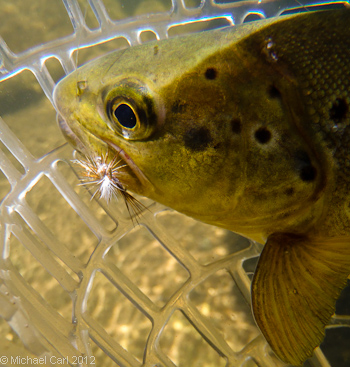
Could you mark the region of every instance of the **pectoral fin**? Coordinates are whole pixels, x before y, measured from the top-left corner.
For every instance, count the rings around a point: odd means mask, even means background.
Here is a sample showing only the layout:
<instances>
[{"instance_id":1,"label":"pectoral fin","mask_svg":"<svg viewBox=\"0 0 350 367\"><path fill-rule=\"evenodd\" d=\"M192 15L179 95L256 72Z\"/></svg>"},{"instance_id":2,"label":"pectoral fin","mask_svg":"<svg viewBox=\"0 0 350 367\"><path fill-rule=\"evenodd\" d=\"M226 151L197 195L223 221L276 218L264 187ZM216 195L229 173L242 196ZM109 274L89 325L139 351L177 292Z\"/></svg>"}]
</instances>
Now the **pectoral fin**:
<instances>
[{"instance_id":1,"label":"pectoral fin","mask_svg":"<svg viewBox=\"0 0 350 367\"><path fill-rule=\"evenodd\" d=\"M257 323L266 339L277 356L285 362L295 365L301 365L306 359L312 355L313 351L321 342L325 333L324 329L335 309L335 303L341 291L345 287L347 278L350 273L350 239L338 238L329 240L289 234L277 233L269 237L259 260L252 284L252 302L253 312Z\"/></svg>"}]
</instances>

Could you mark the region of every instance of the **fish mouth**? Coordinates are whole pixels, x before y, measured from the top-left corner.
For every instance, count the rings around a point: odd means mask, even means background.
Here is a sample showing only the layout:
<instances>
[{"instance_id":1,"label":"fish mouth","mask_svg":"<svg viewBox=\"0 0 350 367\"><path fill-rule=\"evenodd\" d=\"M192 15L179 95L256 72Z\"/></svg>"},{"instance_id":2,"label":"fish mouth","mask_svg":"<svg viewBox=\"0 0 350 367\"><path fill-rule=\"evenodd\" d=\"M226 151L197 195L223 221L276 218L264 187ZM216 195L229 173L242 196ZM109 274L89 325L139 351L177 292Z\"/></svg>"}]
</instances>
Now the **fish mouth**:
<instances>
[{"instance_id":1,"label":"fish mouth","mask_svg":"<svg viewBox=\"0 0 350 367\"><path fill-rule=\"evenodd\" d=\"M77 122L77 126L81 132L78 136L64 118L59 114L57 114L57 122L62 132L66 139L81 155L92 158L102 155L102 149L99 152L91 148L91 140L93 140L95 144L104 150L108 157L118 157L129 170L126 178L123 177L122 184L132 191L145 196L145 191L153 187L151 183L127 153L123 149L113 142L109 140L103 140L86 129Z\"/></svg>"},{"instance_id":2,"label":"fish mouth","mask_svg":"<svg viewBox=\"0 0 350 367\"><path fill-rule=\"evenodd\" d=\"M148 179L134 162L130 157L124 150L114 143L108 140L104 140L103 142L105 142L109 148L111 150L115 152L119 155L119 156L130 169L143 187L151 186L151 184L149 180Z\"/></svg>"}]
</instances>

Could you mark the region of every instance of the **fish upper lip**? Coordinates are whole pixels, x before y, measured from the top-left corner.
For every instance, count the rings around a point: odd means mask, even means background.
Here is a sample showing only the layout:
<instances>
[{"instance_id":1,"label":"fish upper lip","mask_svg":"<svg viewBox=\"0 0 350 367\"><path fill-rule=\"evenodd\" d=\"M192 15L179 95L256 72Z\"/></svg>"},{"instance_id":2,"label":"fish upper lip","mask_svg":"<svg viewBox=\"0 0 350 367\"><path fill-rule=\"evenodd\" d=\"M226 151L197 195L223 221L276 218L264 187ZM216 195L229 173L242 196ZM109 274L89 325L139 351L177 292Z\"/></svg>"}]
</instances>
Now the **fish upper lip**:
<instances>
[{"instance_id":1,"label":"fish upper lip","mask_svg":"<svg viewBox=\"0 0 350 367\"><path fill-rule=\"evenodd\" d=\"M90 132L87 133L91 134L95 139L105 144L119 155L127 165L139 181L142 187L153 187L153 186L148 179L130 157L125 151L116 144L109 140L103 140ZM87 155L91 155L91 151L83 143L71 128L67 122L61 114L58 114L57 119L60 127L63 133L69 141L73 144L75 149L81 153Z\"/></svg>"},{"instance_id":2,"label":"fish upper lip","mask_svg":"<svg viewBox=\"0 0 350 367\"><path fill-rule=\"evenodd\" d=\"M84 154L86 151L86 147L85 149L84 145L78 137L73 131L68 124L64 118L60 113L57 113L57 121L62 133L66 139L67 140L75 147L75 149Z\"/></svg>"}]
</instances>

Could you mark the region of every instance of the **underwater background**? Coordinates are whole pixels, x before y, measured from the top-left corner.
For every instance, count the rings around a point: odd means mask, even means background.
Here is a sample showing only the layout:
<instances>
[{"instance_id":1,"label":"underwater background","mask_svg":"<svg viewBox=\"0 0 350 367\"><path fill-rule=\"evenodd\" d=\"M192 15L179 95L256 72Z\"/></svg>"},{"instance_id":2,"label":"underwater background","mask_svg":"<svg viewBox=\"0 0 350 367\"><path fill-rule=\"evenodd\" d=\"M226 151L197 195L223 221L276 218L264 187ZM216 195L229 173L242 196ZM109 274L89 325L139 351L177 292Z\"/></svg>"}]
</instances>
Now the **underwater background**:
<instances>
[{"instance_id":1,"label":"underwater background","mask_svg":"<svg viewBox=\"0 0 350 367\"><path fill-rule=\"evenodd\" d=\"M79 180L70 162L74 155L58 128L55 110L50 100L50 90L56 82L75 67L109 51L156 39L230 25L266 16L276 15L293 7L303 12L302 4L296 1L271 1L264 3L248 1L222 1L120 0L89 1L34 0L0 0L0 35L4 41L0 45L0 107L1 161L0 183L1 213L0 342L0 356L19 356L33 358L40 356L70 357L60 365L135 366L198 366L202 367L239 366L284 366L271 353L255 324L250 311L249 285L261 246L228 231L200 223L143 198L139 198L149 209L135 228L124 207L115 201L108 208L104 202L90 200L91 194L78 184ZM329 363L320 352L304 366L350 367L350 291L347 287L338 302L336 315L321 347ZM17 68L16 63L27 64L31 71ZM121 36L112 38L116 28ZM89 32L80 26L85 21ZM343 2L330 4L340 8Z\"/></svg>"}]
</instances>

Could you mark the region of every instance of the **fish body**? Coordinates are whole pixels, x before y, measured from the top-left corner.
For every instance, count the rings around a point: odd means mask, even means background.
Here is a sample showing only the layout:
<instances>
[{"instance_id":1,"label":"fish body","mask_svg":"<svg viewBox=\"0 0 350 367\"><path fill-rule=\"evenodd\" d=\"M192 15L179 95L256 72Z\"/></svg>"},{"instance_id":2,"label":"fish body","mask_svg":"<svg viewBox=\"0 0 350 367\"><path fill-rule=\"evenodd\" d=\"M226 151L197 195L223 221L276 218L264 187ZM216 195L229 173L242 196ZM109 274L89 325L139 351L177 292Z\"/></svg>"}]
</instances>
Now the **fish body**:
<instances>
[{"instance_id":1,"label":"fish body","mask_svg":"<svg viewBox=\"0 0 350 367\"><path fill-rule=\"evenodd\" d=\"M324 337L324 328L334 311L335 302L350 273L350 162L349 158L350 124L350 10L335 10L302 14L260 21L240 26L151 43L112 53L85 65L61 81L56 88L54 96L62 130L70 142L83 153L90 156L120 156L129 171L121 178L123 187L162 203L199 220L234 231L265 245L254 276L252 287L252 308L258 325L277 356L288 363L300 366Z\"/></svg>"}]
</instances>

